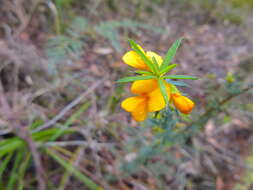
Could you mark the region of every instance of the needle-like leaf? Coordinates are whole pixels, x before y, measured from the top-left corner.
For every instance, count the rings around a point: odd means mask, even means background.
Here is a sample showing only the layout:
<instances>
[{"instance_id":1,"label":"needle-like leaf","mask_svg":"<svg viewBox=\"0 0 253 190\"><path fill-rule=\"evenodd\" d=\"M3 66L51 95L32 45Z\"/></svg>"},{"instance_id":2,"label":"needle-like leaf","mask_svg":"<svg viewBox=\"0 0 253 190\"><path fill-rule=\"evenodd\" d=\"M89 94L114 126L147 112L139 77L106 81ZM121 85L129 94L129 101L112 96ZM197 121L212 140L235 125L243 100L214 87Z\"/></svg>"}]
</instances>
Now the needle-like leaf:
<instances>
[{"instance_id":1,"label":"needle-like leaf","mask_svg":"<svg viewBox=\"0 0 253 190\"><path fill-rule=\"evenodd\" d=\"M198 80L198 78L194 76L184 75L170 75L162 77L165 79L185 79L194 80Z\"/></svg>"},{"instance_id":2,"label":"needle-like leaf","mask_svg":"<svg viewBox=\"0 0 253 190\"><path fill-rule=\"evenodd\" d=\"M158 81L159 87L164 98L166 104L167 106L168 101L168 97L165 84L164 85L164 80L163 79L159 79Z\"/></svg>"},{"instance_id":3,"label":"needle-like leaf","mask_svg":"<svg viewBox=\"0 0 253 190\"><path fill-rule=\"evenodd\" d=\"M180 38L174 42L172 46L171 46L167 52L164 60L161 67L163 69L165 68L170 64L176 53L178 48L179 48L180 44L181 44L182 38Z\"/></svg>"},{"instance_id":4,"label":"needle-like leaf","mask_svg":"<svg viewBox=\"0 0 253 190\"><path fill-rule=\"evenodd\" d=\"M152 72L155 72L155 69L153 64L147 57L144 53L139 47L137 43L135 43L135 41L130 39L129 42L132 48L141 58L148 67Z\"/></svg>"},{"instance_id":5,"label":"needle-like leaf","mask_svg":"<svg viewBox=\"0 0 253 190\"><path fill-rule=\"evenodd\" d=\"M145 80L157 78L154 76L133 76L131 77L126 77L118 80L117 82L120 83L132 82L138 80Z\"/></svg>"}]
</instances>

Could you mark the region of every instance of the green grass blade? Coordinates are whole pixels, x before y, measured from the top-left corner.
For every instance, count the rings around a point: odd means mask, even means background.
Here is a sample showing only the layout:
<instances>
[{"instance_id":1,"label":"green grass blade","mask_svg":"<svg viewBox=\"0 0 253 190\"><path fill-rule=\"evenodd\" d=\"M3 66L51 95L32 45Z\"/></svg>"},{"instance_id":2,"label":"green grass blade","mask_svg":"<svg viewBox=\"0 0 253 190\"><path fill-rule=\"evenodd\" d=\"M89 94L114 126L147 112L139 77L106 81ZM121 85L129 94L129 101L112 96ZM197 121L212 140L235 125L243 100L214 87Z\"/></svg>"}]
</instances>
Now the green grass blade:
<instances>
[{"instance_id":1,"label":"green grass blade","mask_svg":"<svg viewBox=\"0 0 253 190\"><path fill-rule=\"evenodd\" d=\"M70 174L67 170L62 176L59 184L59 188L57 189L61 190L64 189L65 186L67 181L68 181L70 176L71 176L71 172ZM77 148L77 149L73 154L70 159L70 162L68 162L72 165L74 164L77 159L78 156L83 149L83 147L81 146Z\"/></svg>"},{"instance_id":2,"label":"green grass blade","mask_svg":"<svg viewBox=\"0 0 253 190\"><path fill-rule=\"evenodd\" d=\"M20 140L20 138L18 137L10 137L6 139L2 139L0 142L0 151L2 147L3 146L8 145L9 144L15 140Z\"/></svg>"},{"instance_id":3,"label":"green grass blade","mask_svg":"<svg viewBox=\"0 0 253 190\"><path fill-rule=\"evenodd\" d=\"M133 76L131 77L126 77L118 80L117 82L120 83L132 82L138 80L145 80L157 78L154 76Z\"/></svg>"},{"instance_id":4,"label":"green grass blade","mask_svg":"<svg viewBox=\"0 0 253 190\"><path fill-rule=\"evenodd\" d=\"M167 67L171 62L176 54L177 50L179 47L181 43L182 39L183 38L180 38L174 42L172 46L171 46L167 52L164 60L161 67L163 69Z\"/></svg>"},{"instance_id":5,"label":"green grass blade","mask_svg":"<svg viewBox=\"0 0 253 190\"><path fill-rule=\"evenodd\" d=\"M6 154L10 153L23 146L25 146L25 142L22 140L18 138L11 138L10 142L8 139L8 142L10 143L1 146L0 149L0 157L5 155Z\"/></svg>"},{"instance_id":6,"label":"green grass blade","mask_svg":"<svg viewBox=\"0 0 253 190\"><path fill-rule=\"evenodd\" d=\"M21 150L23 149L19 150L15 156L15 159L13 167L10 173L9 174L10 178L9 176L7 187L6 189L8 190L12 190L17 188L14 188L15 185L18 179L19 179L18 172L17 172L19 167L22 162L23 154L23 150Z\"/></svg>"},{"instance_id":7,"label":"green grass blade","mask_svg":"<svg viewBox=\"0 0 253 190\"><path fill-rule=\"evenodd\" d=\"M25 141L21 139L18 137L14 137L9 139L0 141L0 157L1 157L14 151L22 147L25 147L26 145ZM63 130L60 128L54 128L50 129L43 131L36 132L32 134L32 139L37 142L41 142L42 141L44 142L49 140L53 137L52 136L58 133ZM71 129L67 129L63 131L65 132L61 132L61 135L66 134L68 134L72 132Z\"/></svg>"},{"instance_id":8,"label":"green grass blade","mask_svg":"<svg viewBox=\"0 0 253 190\"><path fill-rule=\"evenodd\" d=\"M7 165L8 167L8 162L9 164L11 157L12 159L13 152L12 152L8 154L5 159L1 162L0 169L0 180L2 180L3 173L5 172Z\"/></svg>"},{"instance_id":9,"label":"green grass blade","mask_svg":"<svg viewBox=\"0 0 253 190\"><path fill-rule=\"evenodd\" d=\"M168 97L165 84L164 85L164 80L163 79L159 79L158 81L159 87L164 98L166 104L167 106L168 101Z\"/></svg>"},{"instance_id":10,"label":"green grass blade","mask_svg":"<svg viewBox=\"0 0 253 190\"><path fill-rule=\"evenodd\" d=\"M39 141L47 141L52 138L52 136L56 134L57 133L63 129L59 128L51 128L53 129L49 129L47 130L34 132L32 135L33 140L38 142ZM63 134L61 135L68 134L69 134L73 132L74 131L70 129L72 128L69 128L65 129Z\"/></svg>"},{"instance_id":11,"label":"green grass blade","mask_svg":"<svg viewBox=\"0 0 253 190\"><path fill-rule=\"evenodd\" d=\"M185 75L170 75L162 77L165 79L183 79L194 80L198 80L198 78L193 76Z\"/></svg>"},{"instance_id":12,"label":"green grass blade","mask_svg":"<svg viewBox=\"0 0 253 190\"><path fill-rule=\"evenodd\" d=\"M50 156L56 161L69 172L71 173L87 186L89 189L94 190L99 190L103 189L96 184L90 179L83 174L77 169L63 159L52 152L48 150L45 152L47 152L49 156Z\"/></svg>"},{"instance_id":13,"label":"green grass blade","mask_svg":"<svg viewBox=\"0 0 253 190\"><path fill-rule=\"evenodd\" d=\"M22 190L24 189L24 185L25 179L24 180L26 169L27 171L28 166L31 156L31 154L30 153L26 153L25 159L24 160L21 164L18 172L19 179L17 180L19 181L18 184L18 190Z\"/></svg>"},{"instance_id":14,"label":"green grass blade","mask_svg":"<svg viewBox=\"0 0 253 190\"><path fill-rule=\"evenodd\" d=\"M30 130L34 129L38 127L44 123L43 120L39 119L40 120L36 120L29 126L29 130Z\"/></svg>"},{"instance_id":15,"label":"green grass blade","mask_svg":"<svg viewBox=\"0 0 253 190\"><path fill-rule=\"evenodd\" d=\"M55 140L64 134L64 131L75 121L80 117L80 115L88 109L90 105L90 102L87 102L83 104L77 111L73 113L63 126L63 127L60 128L59 132L55 133L50 140L50 141L54 141Z\"/></svg>"},{"instance_id":16,"label":"green grass blade","mask_svg":"<svg viewBox=\"0 0 253 190\"><path fill-rule=\"evenodd\" d=\"M135 43L135 41L130 39L129 42L132 48L141 58L148 67L152 72L155 72L155 69L153 64L141 50L138 45L138 44Z\"/></svg>"}]
</instances>

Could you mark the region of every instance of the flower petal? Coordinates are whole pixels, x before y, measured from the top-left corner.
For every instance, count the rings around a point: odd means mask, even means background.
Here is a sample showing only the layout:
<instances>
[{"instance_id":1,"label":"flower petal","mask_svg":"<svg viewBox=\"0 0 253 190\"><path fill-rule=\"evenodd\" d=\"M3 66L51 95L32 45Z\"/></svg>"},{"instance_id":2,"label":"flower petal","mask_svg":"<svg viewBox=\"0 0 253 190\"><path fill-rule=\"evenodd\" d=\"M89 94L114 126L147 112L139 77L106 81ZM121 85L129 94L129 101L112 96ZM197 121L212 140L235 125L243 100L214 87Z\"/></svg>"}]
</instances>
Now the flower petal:
<instances>
[{"instance_id":1,"label":"flower petal","mask_svg":"<svg viewBox=\"0 0 253 190\"><path fill-rule=\"evenodd\" d=\"M148 69L147 65L146 65L138 54L134 51L128 51L122 58L125 64L127 64L135 68L142 70L148 70Z\"/></svg>"},{"instance_id":2,"label":"flower petal","mask_svg":"<svg viewBox=\"0 0 253 190\"><path fill-rule=\"evenodd\" d=\"M139 103L137 107L131 112L132 117L137 121L140 122L140 121L144 121L146 118L148 113L147 108L147 101L142 101L144 102Z\"/></svg>"},{"instance_id":3,"label":"flower petal","mask_svg":"<svg viewBox=\"0 0 253 190\"><path fill-rule=\"evenodd\" d=\"M195 104L194 103L192 100L185 96L183 96L179 93L174 93L176 94L172 94L172 99L173 103L177 109L181 112L185 114L189 114L192 110Z\"/></svg>"},{"instance_id":4,"label":"flower petal","mask_svg":"<svg viewBox=\"0 0 253 190\"><path fill-rule=\"evenodd\" d=\"M131 87L131 92L134 94L139 94L139 95L144 93L148 93L152 91L158 87L158 83L157 80L153 79L148 79L150 80L141 80L133 82L132 86Z\"/></svg>"},{"instance_id":5,"label":"flower petal","mask_svg":"<svg viewBox=\"0 0 253 190\"><path fill-rule=\"evenodd\" d=\"M136 97L131 97L127 98L121 103L121 107L128 112L131 112L135 110L138 105L145 101L145 97L139 96L134 96Z\"/></svg>"},{"instance_id":6,"label":"flower petal","mask_svg":"<svg viewBox=\"0 0 253 190\"><path fill-rule=\"evenodd\" d=\"M149 112L153 112L158 111L162 109L166 106L164 99L159 88L157 88L157 89L153 91L153 92L149 94L148 109Z\"/></svg>"},{"instance_id":7,"label":"flower petal","mask_svg":"<svg viewBox=\"0 0 253 190\"><path fill-rule=\"evenodd\" d=\"M159 87L158 88L150 93L149 93L148 110L149 112L153 112L161 110L164 108L165 108L166 104L163 96ZM165 82L166 88L168 99L170 99L170 86L167 82L166 84Z\"/></svg>"},{"instance_id":8,"label":"flower petal","mask_svg":"<svg viewBox=\"0 0 253 190\"><path fill-rule=\"evenodd\" d=\"M152 57L154 57L156 60L159 66L161 65L163 61L162 57L154 52L150 51L147 51L146 54L148 58L152 61Z\"/></svg>"}]
</instances>

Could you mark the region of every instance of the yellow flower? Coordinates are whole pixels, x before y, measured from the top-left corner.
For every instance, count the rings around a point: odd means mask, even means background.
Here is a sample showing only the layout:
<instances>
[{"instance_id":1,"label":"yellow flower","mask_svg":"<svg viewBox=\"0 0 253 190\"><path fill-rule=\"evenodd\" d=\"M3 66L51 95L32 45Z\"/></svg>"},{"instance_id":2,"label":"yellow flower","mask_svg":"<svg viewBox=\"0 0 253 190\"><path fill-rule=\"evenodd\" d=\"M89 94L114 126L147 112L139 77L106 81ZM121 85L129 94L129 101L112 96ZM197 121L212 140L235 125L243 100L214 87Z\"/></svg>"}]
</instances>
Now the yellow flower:
<instances>
[{"instance_id":1,"label":"yellow flower","mask_svg":"<svg viewBox=\"0 0 253 190\"><path fill-rule=\"evenodd\" d=\"M145 63L138 54L134 51L128 51L127 54L126 52L122 58L125 64L129 65L135 68L142 70L149 70L148 66ZM163 61L162 57L155 53L156 52L149 51L145 52L139 45L139 47L146 56L152 61L152 57L154 57L156 60L159 66L161 65Z\"/></svg>"},{"instance_id":2,"label":"yellow flower","mask_svg":"<svg viewBox=\"0 0 253 190\"><path fill-rule=\"evenodd\" d=\"M173 102L173 103L177 109L181 112L185 114L189 114L192 110L194 106L195 105L193 101L187 97L183 96L179 93L173 93L171 96L171 98Z\"/></svg>"},{"instance_id":3,"label":"yellow flower","mask_svg":"<svg viewBox=\"0 0 253 190\"><path fill-rule=\"evenodd\" d=\"M149 80L144 80L136 81L132 84L131 88L131 92L137 95L138 96L131 97L126 99L121 103L121 107L128 112L130 112L133 118L137 121L142 121L146 119L148 112L153 112L161 110L165 108L166 104L163 96L158 85L158 83L155 79L151 79ZM166 88L168 96L169 99L170 97L170 85L167 83L165 83Z\"/></svg>"}]
</instances>

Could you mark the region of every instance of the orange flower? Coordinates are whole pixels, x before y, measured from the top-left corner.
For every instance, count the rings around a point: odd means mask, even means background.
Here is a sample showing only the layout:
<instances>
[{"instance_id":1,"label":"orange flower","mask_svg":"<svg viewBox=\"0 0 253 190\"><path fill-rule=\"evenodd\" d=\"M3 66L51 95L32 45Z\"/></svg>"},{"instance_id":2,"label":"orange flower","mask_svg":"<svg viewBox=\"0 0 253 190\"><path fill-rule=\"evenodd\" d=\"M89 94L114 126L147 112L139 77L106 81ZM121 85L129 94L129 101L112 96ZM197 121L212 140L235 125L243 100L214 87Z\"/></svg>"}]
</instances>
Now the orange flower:
<instances>
[{"instance_id":1,"label":"orange flower","mask_svg":"<svg viewBox=\"0 0 253 190\"><path fill-rule=\"evenodd\" d=\"M194 103L192 100L185 96L183 96L179 93L173 93L171 96L171 98L173 102L173 103L177 109L181 112L185 114L189 114L192 110L195 104Z\"/></svg>"},{"instance_id":2,"label":"orange flower","mask_svg":"<svg viewBox=\"0 0 253 190\"><path fill-rule=\"evenodd\" d=\"M138 54L134 51L128 51L127 54L126 52L122 58L125 64L127 64L135 68L142 70L149 70L148 66L145 63ZM139 47L146 56L152 61L152 57L154 57L156 60L159 66L161 65L163 61L162 57L155 53L156 52L149 51L145 52L141 47L140 45Z\"/></svg>"},{"instance_id":3,"label":"orange flower","mask_svg":"<svg viewBox=\"0 0 253 190\"><path fill-rule=\"evenodd\" d=\"M146 119L148 112L153 112L161 110L165 108L166 104L163 96L158 85L157 81L153 79L149 79L151 80L142 80L136 81L132 84L131 89L132 93L137 95L138 96L131 97L126 99L122 102L121 107L128 112L130 112L133 118L137 121L142 121ZM165 83L168 96L168 99L170 96L170 85L167 83Z\"/></svg>"}]
</instances>

